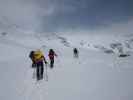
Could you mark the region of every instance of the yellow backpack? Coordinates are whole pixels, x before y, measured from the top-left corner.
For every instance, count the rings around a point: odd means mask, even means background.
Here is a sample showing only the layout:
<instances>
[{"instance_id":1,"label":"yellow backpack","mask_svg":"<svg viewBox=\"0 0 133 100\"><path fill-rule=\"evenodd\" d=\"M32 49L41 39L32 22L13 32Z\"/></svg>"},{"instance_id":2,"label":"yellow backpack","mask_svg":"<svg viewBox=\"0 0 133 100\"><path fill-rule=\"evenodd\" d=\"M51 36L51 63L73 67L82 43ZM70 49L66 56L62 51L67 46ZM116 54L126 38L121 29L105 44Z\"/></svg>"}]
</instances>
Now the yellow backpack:
<instances>
[{"instance_id":1,"label":"yellow backpack","mask_svg":"<svg viewBox=\"0 0 133 100\"><path fill-rule=\"evenodd\" d=\"M35 62L43 60L44 55L43 54L40 50L38 50L34 52L34 60Z\"/></svg>"}]
</instances>

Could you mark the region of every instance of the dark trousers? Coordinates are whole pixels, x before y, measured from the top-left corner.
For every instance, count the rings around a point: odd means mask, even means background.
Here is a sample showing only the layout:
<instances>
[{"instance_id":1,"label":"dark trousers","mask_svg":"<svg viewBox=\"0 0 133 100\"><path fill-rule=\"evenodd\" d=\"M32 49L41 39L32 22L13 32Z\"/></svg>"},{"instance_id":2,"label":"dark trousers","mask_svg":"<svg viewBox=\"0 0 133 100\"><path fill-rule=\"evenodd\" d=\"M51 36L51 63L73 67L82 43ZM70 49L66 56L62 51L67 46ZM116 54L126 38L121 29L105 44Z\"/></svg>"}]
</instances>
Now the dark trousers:
<instances>
[{"instance_id":1,"label":"dark trousers","mask_svg":"<svg viewBox=\"0 0 133 100\"><path fill-rule=\"evenodd\" d=\"M36 72L37 80L43 79L43 75L44 69L43 61L41 61L35 64L37 65Z\"/></svg>"},{"instance_id":2,"label":"dark trousers","mask_svg":"<svg viewBox=\"0 0 133 100\"><path fill-rule=\"evenodd\" d=\"M50 59L50 68L53 68L54 66L54 59Z\"/></svg>"}]
</instances>

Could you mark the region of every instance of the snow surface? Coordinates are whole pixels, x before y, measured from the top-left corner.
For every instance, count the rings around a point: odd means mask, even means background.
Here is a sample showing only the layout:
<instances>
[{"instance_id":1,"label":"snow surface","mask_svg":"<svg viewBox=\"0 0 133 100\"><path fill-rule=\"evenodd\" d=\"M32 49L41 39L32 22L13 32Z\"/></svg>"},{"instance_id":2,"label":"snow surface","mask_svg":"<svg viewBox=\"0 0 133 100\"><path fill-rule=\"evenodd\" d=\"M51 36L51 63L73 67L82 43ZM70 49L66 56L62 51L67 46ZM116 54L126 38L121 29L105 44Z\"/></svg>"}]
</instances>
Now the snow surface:
<instances>
[{"instance_id":1,"label":"snow surface","mask_svg":"<svg viewBox=\"0 0 133 100\"><path fill-rule=\"evenodd\" d=\"M1 81L0 82L0 100L132 100L133 98L133 66L132 43L131 39L128 41L129 37L122 37L118 38L114 36L110 37L105 35L97 36L67 35L63 35L59 36L56 34L48 34L50 35L41 34L35 35L37 34L18 34L20 35L12 34L0 35L0 77ZM48 81L43 80L36 83L35 74L35 70L31 66L31 62L28 56L30 51L36 49L41 49L48 60L48 49L53 48L56 52L58 56L55 60L55 67L52 69L48 68ZM129 52L130 56L122 58L118 57L118 53L114 49L110 48L110 44L119 42L123 44L127 40L131 48L122 45L122 47L127 48L125 53ZM73 47L77 47L79 50L79 58L73 58ZM110 53L102 52L106 49L114 51L114 53ZM46 66L44 76L45 78L46 72Z\"/></svg>"}]
</instances>

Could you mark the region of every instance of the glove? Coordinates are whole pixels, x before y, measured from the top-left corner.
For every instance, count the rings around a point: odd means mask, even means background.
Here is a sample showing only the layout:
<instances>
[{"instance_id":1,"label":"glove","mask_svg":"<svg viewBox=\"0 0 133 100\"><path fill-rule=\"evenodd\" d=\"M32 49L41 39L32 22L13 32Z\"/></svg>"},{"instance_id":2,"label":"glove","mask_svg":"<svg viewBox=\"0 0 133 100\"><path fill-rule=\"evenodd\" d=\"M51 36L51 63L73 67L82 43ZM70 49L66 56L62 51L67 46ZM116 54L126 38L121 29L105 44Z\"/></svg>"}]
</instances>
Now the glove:
<instances>
[{"instance_id":1,"label":"glove","mask_svg":"<svg viewBox=\"0 0 133 100\"><path fill-rule=\"evenodd\" d=\"M47 64L47 61L45 61L45 64Z\"/></svg>"}]
</instances>

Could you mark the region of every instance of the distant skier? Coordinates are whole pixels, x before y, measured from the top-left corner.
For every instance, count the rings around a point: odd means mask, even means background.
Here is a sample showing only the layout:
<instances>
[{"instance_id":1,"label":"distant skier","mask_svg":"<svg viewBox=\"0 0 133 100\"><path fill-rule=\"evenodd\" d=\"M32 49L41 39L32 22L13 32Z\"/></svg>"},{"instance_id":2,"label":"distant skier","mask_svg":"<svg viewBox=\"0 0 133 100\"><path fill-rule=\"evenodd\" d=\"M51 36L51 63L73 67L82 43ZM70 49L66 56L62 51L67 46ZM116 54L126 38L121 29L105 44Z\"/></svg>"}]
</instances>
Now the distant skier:
<instances>
[{"instance_id":1,"label":"distant skier","mask_svg":"<svg viewBox=\"0 0 133 100\"><path fill-rule=\"evenodd\" d=\"M51 50L50 48L49 52L48 57L49 55L50 63L50 68L53 68L54 66L54 56L58 56L57 55L52 48Z\"/></svg>"},{"instance_id":2,"label":"distant skier","mask_svg":"<svg viewBox=\"0 0 133 100\"><path fill-rule=\"evenodd\" d=\"M33 60L33 61L36 66L36 74L37 80L43 79L44 66L43 61L44 61L46 65L47 63L47 62L42 52L43 51L37 50L33 52L33 58L32 56ZM32 53L31 52L31 54L32 54Z\"/></svg>"},{"instance_id":3,"label":"distant skier","mask_svg":"<svg viewBox=\"0 0 133 100\"><path fill-rule=\"evenodd\" d=\"M79 54L79 52L77 48L74 48L73 50L73 54L75 58L78 58Z\"/></svg>"}]
</instances>

